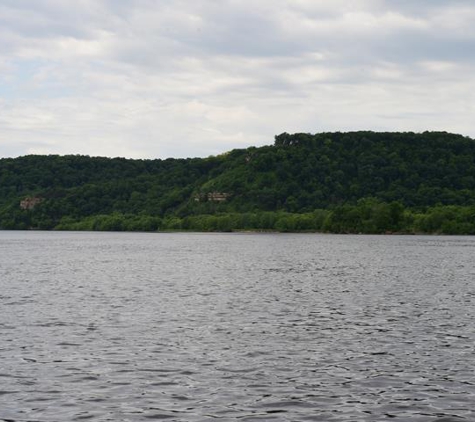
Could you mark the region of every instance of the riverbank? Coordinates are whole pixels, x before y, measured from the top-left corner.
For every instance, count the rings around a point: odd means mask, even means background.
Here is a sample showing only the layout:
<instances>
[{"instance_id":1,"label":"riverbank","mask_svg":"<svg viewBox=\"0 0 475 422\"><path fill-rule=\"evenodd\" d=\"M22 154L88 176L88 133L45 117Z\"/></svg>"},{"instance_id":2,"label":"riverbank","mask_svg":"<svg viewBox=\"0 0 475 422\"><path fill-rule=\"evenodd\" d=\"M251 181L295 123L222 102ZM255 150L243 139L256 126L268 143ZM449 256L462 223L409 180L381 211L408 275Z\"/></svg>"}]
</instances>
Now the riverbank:
<instances>
[{"instance_id":1,"label":"riverbank","mask_svg":"<svg viewBox=\"0 0 475 422\"><path fill-rule=\"evenodd\" d=\"M160 217L154 216L115 213L107 215L96 215L76 220L70 217L63 218L57 225L44 227L40 225L27 227L11 227L15 229L39 229L77 231L119 231L142 232L170 231L189 232L229 232L326 233L349 234L403 234L407 235L422 234L475 235L475 206L437 206L424 209L405 209L398 203L389 204L374 201L350 205L342 205L329 210L321 209L306 213L265 212L226 213L214 215L195 215L183 217L171 216Z\"/></svg>"}]
</instances>

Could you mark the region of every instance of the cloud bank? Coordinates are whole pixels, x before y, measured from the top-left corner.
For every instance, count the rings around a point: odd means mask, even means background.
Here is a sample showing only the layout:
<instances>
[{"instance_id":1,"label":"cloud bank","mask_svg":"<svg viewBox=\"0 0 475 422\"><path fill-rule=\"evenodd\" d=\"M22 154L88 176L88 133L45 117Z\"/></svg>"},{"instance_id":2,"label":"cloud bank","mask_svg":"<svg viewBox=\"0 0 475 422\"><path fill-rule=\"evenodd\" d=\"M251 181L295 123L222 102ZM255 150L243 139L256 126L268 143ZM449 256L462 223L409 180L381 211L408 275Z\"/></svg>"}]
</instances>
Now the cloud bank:
<instances>
[{"instance_id":1,"label":"cloud bank","mask_svg":"<svg viewBox=\"0 0 475 422\"><path fill-rule=\"evenodd\" d=\"M251 145L270 144L277 133L362 130L405 131L444 130L475 137L472 121L475 112L475 5L472 1L442 0L409 1L369 0L206 0L195 2L180 0L34 0L2 0L0 4L0 157L29 154L78 154L151 158L206 156Z\"/></svg>"}]
</instances>

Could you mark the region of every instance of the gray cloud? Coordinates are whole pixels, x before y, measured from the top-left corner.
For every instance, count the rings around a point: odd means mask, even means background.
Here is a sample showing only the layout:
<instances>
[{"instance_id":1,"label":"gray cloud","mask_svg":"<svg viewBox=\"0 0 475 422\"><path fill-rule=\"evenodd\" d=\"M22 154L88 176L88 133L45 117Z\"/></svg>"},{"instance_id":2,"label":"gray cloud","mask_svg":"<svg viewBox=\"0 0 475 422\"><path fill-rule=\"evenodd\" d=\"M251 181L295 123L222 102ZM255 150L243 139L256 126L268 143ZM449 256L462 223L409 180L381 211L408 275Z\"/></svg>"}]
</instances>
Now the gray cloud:
<instances>
[{"instance_id":1,"label":"gray cloud","mask_svg":"<svg viewBox=\"0 0 475 422\"><path fill-rule=\"evenodd\" d=\"M358 130L446 130L475 136L470 123L474 111L475 89L475 5L469 1L430 0L421 2L370 0L262 0L258 1L212 0L193 2L182 0L79 0L75 2L56 0L3 0L0 5L0 156L13 156L31 153L73 153L134 157L203 156L220 153L233 148L271 143L274 134L286 131Z\"/></svg>"}]
</instances>

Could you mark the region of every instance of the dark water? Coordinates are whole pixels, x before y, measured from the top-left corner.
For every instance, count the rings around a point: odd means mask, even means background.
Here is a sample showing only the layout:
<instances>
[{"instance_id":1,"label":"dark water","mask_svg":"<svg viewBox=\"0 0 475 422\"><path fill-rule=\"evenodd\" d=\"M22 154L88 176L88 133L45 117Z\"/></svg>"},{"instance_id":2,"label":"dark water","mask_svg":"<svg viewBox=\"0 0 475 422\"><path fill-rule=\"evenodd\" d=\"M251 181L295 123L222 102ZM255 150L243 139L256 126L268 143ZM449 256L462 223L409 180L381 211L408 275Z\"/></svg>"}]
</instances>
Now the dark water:
<instances>
[{"instance_id":1,"label":"dark water","mask_svg":"<svg viewBox=\"0 0 475 422\"><path fill-rule=\"evenodd\" d=\"M194 421L452 421L475 421L475 237L433 237L230 234L147 234L0 232L0 420L23 421L147 421L151 420Z\"/></svg>"}]
</instances>

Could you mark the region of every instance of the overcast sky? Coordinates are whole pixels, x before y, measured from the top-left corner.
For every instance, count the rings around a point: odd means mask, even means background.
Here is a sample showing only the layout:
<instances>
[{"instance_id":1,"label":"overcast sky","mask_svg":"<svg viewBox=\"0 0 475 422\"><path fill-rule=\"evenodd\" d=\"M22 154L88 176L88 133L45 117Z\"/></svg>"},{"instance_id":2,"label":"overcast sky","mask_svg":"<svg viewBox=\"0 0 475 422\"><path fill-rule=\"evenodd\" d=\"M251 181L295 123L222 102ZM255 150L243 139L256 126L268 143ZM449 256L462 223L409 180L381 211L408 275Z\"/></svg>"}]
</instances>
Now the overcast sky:
<instances>
[{"instance_id":1,"label":"overcast sky","mask_svg":"<svg viewBox=\"0 0 475 422\"><path fill-rule=\"evenodd\" d=\"M279 133L363 130L402 131L444 130L475 137L475 1L438 0L28 0L0 0L0 157L13 157L28 154L80 154L135 158L191 157L215 155L232 149L272 143L274 135Z\"/></svg>"}]
</instances>

